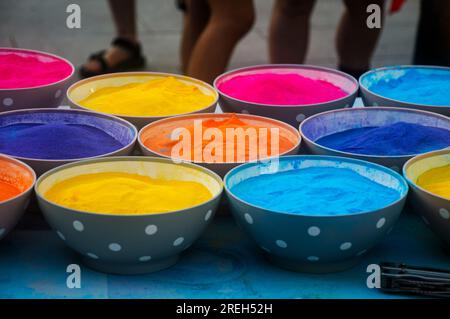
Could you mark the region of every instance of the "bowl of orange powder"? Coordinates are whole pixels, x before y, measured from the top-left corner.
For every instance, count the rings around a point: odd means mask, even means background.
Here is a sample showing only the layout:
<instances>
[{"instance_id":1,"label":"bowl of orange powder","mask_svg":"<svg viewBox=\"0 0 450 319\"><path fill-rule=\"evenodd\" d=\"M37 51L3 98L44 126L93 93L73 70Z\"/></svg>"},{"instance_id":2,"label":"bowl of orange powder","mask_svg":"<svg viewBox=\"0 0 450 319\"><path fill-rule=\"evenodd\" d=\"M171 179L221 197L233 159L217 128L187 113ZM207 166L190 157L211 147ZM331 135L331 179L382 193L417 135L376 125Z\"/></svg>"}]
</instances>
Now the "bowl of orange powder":
<instances>
[{"instance_id":1,"label":"bowl of orange powder","mask_svg":"<svg viewBox=\"0 0 450 319\"><path fill-rule=\"evenodd\" d=\"M10 232L17 223L25 210L28 204L36 176L33 170L27 165L20 161L4 155L0 155L0 239Z\"/></svg>"},{"instance_id":2,"label":"bowl of orange powder","mask_svg":"<svg viewBox=\"0 0 450 319\"><path fill-rule=\"evenodd\" d=\"M298 152L301 140L299 133L294 127L280 121L253 115L230 113L218 114L204 113L175 117L156 121L146 126L140 131L138 139L141 150L144 155L157 156L169 158L176 162L192 162L210 169L222 177L232 168L242 163L254 161L259 161L284 155L292 155Z\"/></svg>"}]
</instances>

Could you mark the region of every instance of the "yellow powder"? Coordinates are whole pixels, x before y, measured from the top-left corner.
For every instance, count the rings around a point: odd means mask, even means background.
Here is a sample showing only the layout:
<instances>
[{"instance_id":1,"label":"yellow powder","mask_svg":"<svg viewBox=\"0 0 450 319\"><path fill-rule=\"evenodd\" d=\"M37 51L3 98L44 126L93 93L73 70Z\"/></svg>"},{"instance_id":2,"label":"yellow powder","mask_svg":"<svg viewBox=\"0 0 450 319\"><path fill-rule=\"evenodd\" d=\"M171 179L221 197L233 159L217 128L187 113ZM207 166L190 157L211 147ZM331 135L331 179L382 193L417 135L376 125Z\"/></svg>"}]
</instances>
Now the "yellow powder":
<instances>
[{"instance_id":1,"label":"yellow powder","mask_svg":"<svg viewBox=\"0 0 450 319\"><path fill-rule=\"evenodd\" d=\"M163 78L150 80L142 83L132 83L122 86L101 88L79 102L81 106L100 112L120 115L137 116L167 116L192 112L205 108L214 102L215 97L204 93L195 85L188 84L173 77L167 77Z\"/></svg>"},{"instance_id":2,"label":"yellow powder","mask_svg":"<svg viewBox=\"0 0 450 319\"><path fill-rule=\"evenodd\" d=\"M65 207L95 213L105 213L121 215L146 214L168 212L188 208L205 202L213 196L209 190L201 184L196 182L161 179L156 179L146 176L134 174L114 172L81 175L67 179L52 186L44 195L46 199Z\"/></svg>"},{"instance_id":3,"label":"yellow powder","mask_svg":"<svg viewBox=\"0 0 450 319\"><path fill-rule=\"evenodd\" d=\"M450 199L450 164L442 167L435 168L427 171L418 177L417 181L417 185L423 188L432 193L442 197Z\"/></svg>"}]
</instances>

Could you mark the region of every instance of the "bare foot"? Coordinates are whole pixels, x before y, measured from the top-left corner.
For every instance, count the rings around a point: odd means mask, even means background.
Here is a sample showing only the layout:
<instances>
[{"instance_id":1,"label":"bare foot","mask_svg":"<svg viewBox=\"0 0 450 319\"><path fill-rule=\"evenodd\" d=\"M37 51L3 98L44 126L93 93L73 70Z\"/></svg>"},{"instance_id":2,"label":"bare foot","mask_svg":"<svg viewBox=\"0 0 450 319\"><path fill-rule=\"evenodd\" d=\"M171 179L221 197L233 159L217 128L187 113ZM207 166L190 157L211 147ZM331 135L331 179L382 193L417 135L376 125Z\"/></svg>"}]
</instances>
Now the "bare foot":
<instances>
[{"instance_id":1,"label":"bare foot","mask_svg":"<svg viewBox=\"0 0 450 319\"><path fill-rule=\"evenodd\" d=\"M103 56L106 62L109 67L113 67L128 59L131 54L128 50L125 50L119 47L113 46L106 50ZM94 59L90 59L85 63L83 67L86 71L91 72L100 72L102 68L100 62Z\"/></svg>"}]
</instances>

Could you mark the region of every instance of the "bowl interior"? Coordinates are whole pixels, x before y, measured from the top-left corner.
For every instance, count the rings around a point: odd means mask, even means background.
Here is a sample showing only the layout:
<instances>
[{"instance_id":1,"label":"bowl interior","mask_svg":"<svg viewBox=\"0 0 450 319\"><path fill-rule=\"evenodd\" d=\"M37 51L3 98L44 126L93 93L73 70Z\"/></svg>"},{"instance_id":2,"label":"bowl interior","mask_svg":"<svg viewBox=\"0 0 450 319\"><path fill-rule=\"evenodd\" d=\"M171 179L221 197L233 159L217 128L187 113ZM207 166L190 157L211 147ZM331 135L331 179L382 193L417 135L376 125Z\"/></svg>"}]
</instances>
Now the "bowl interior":
<instances>
[{"instance_id":1,"label":"bowl interior","mask_svg":"<svg viewBox=\"0 0 450 319\"><path fill-rule=\"evenodd\" d=\"M200 89L204 94L217 98L217 92L212 87L201 81L188 77L173 74L153 73L150 72L146 73L133 72L131 73L122 73L108 74L90 78L80 81L75 84L68 90L67 94L70 100L77 104L90 95L100 89L108 87L118 87L133 83L143 83L152 80L172 76L185 83L190 85L194 85Z\"/></svg>"},{"instance_id":2,"label":"bowl interior","mask_svg":"<svg viewBox=\"0 0 450 319\"><path fill-rule=\"evenodd\" d=\"M265 174L275 174L288 171L305 169L315 167L324 167L349 169L362 176L367 178L372 181L394 190L399 193L399 197L402 198L407 194L408 188L407 184L401 176L394 172L378 165L363 161L337 157L321 156L288 156L279 158L275 161L264 163L251 163L242 165L229 172L224 181L227 191L237 198L239 198L233 192L233 187L246 180L255 177Z\"/></svg>"},{"instance_id":3,"label":"bowl interior","mask_svg":"<svg viewBox=\"0 0 450 319\"><path fill-rule=\"evenodd\" d=\"M165 119L150 124L140 131L140 140L142 144L152 152L161 156L168 157L172 156L172 142L178 140L176 133L180 128L185 128L189 129L194 127L194 122L199 120L206 121L210 120L223 121L230 119L232 113L226 113L222 114L198 114ZM300 136L297 130L288 124L267 118L257 116L241 114L234 114L239 120L244 122L249 126L269 128L279 128L279 137L285 139L290 145L284 149L278 148L281 154L287 153L296 147L300 141ZM203 138L208 140L211 138L206 138L203 134ZM205 134L205 130L201 133ZM223 136L224 140L227 137ZM207 161L199 161L202 162L209 162Z\"/></svg>"},{"instance_id":4,"label":"bowl interior","mask_svg":"<svg viewBox=\"0 0 450 319\"><path fill-rule=\"evenodd\" d=\"M410 110L387 108L356 108L343 110L327 112L311 117L302 122L300 129L304 137L314 142L322 137L352 129L367 127L375 127L394 124L394 123L403 122L425 126L450 130L450 119L435 114Z\"/></svg>"},{"instance_id":5,"label":"bowl interior","mask_svg":"<svg viewBox=\"0 0 450 319\"><path fill-rule=\"evenodd\" d=\"M0 114L0 128L11 125L24 124L74 124L83 125L96 128L106 133L112 137L124 147L133 143L137 135L135 129L129 124L127 125L121 120L111 117L99 114L89 112L72 110L32 110L28 111L19 111Z\"/></svg>"},{"instance_id":6,"label":"bowl interior","mask_svg":"<svg viewBox=\"0 0 450 319\"><path fill-rule=\"evenodd\" d=\"M237 76L242 76L260 74L269 73L267 72L278 74L297 74L316 80L323 80L331 83L340 88L349 94L353 93L358 87L358 83L350 77L348 77L343 74L338 72L334 72L330 69L318 68L311 66L275 66L266 65L264 66L259 66L240 69L226 73L218 77L215 83L219 91L221 84L230 80Z\"/></svg>"},{"instance_id":7,"label":"bowl interior","mask_svg":"<svg viewBox=\"0 0 450 319\"><path fill-rule=\"evenodd\" d=\"M222 187L220 180L200 167L189 165L177 165L167 160L137 158L133 159L129 158L109 158L101 160L68 164L68 165L54 170L47 173L40 178L36 187L37 194L45 198L44 194L57 183L80 175L100 173L115 172L134 174L155 178L171 180L198 182L207 188L215 198L221 193Z\"/></svg>"},{"instance_id":8,"label":"bowl interior","mask_svg":"<svg viewBox=\"0 0 450 319\"><path fill-rule=\"evenodd\" d=\"M418 178L424 173L432 169L442 167L450 164L450 150L445 150L437 153L437 154L428 156L427 155L420 158L414 160L406 165L404 169L405 177L411 181L412 183L416 184Z\"/></svg>"},{"instance_id":9,"label":"bowl interior","mask_svg":"<svg viewBox=\"0 0 450 319\"><path fill-rule=\"evenodd\" d=\"M31 169L15 160L2 156L0 156L0 181L7 184L11 185L17 189L22 193L28 190L33 184L35 179L34 174Z\"/></svg>"}]
</instances>

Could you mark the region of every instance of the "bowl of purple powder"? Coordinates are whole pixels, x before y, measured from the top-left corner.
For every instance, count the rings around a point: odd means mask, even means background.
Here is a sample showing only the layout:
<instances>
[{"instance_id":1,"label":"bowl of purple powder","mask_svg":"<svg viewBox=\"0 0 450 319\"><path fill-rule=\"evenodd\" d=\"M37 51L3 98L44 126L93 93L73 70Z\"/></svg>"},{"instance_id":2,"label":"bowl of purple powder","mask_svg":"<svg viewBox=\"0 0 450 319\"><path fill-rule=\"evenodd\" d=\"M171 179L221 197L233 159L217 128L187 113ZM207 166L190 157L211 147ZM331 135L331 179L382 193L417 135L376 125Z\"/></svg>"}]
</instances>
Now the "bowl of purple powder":
<instances>
[{"instance_id":1,"label":"bowl of purple powder","mask_svg":"<svg viewBox=\"0 0 450 319\"><path fill-rule=\"evenodd\" d=\"M130 123L122 119L109 115L79 110L55 109L28 109L24 110L0 113L0 152L23 161L32 167L38 176L51 169L64 164L84 159L100 157L130 155L134 147L137 137L137 129Z\"/></svg>"},{"instance_id":2,"label":"bowl of purple powder","mask_svg":"<svg viewBox=\"0 0 450 319\"><path fill-rule=\"evenodd\" d=\"M305 148L308 153L319 155L337 155L366 160L383 165L399 172L406 161L417 155L450 147L450 118L435 113L410 109L387 107L365 107L330 111L318 114L307 119L300 125L300 132L305 142Z\"/></svg>"}]
</instances>

